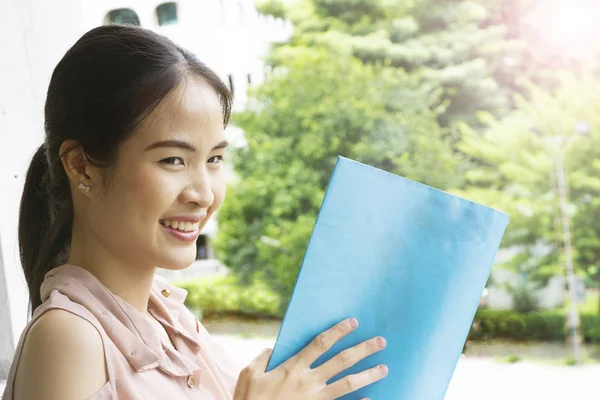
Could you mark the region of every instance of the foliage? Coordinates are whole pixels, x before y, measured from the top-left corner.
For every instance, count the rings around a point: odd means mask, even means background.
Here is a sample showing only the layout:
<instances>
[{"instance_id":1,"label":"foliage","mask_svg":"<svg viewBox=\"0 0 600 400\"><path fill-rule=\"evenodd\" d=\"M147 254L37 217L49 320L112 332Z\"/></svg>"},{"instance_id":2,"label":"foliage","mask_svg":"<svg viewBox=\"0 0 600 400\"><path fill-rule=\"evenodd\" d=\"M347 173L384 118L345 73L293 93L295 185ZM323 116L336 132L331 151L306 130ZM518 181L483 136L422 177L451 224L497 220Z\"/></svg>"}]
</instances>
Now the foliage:
<instances>
[{"instance_id":1,"label":"foliage","mask_svg":"<svg viewBox=\"0 0 600 400\"><path fill-rule=\"evenodd\" d=\"M442 2L438 0L416 0L403 2L378 0L304 0L289 14L297 28L291 43L295 45L319 46L353 55L365 63L387 63L391 66L408 72L419 71L429 84L443 89L443 100L448 106L440 116L442 126L449 126L454 120L477 122L473 117L476 111L485 110L497 115L508 112L512 106L512 95L520 89L519 79L522 75L522 56L524 46L518 41L511 38L503 21L498 17L496 9L490 5L498 1L476 0L458 0L450 2Z\"/></svg>"},{"instance_id":2,"label":"foliage","mask_svg":"<svg viewBox=\"0 0 600 400\"><path fill-rule=\"evenodd\" d=\"M481 309L476 312L472 329L469 334L469 340L481 340L504 339L522 341L533 340L544 341L565 340L567 332L566 325L566 315L563 309L542 311L529 313L520 313L512 311ZM581 313L581 328L584 341L591 343L600 343L600 316L596 313Z\"/></svg>"},{"instance_id":3,"label":"foliage","mask_svg":"<svg viewBox=\"0 0 600 400\"><path fill-rule=\"evenodd\" d=\"M262 282L256 281L249 285L241 285L235 277L231 276L207 278L171 282L177 286L189 291L184 304L192 310L201 310L204 316L210 316L230 314L239 316L270 317L280 318L284 315L280 314L280 297L274 293Z\"/></svg>"},{"instance_id":4,"label":"foliage","mask_svg":"<svg viewBox=\"0 0 600 400\"><path fill-rule=\"evenodd\" d=\"M554 217L558 212L558 206L555 194L550 189L549 177L552 170L551 158L545 151L538 137L531 130L531 121L527 114L517 111L500 120L488 114L479 113L479 117L483 125L488 128L482 135L464 124L460 124L461 140L457 145L458 149L474 161L466 175L466 184L463 189L452 191L459 195L504 211L510 214L510 222L503 239L502 248L511 249L511 257L503 262L502 267L510 270L524 279L523 285L529 289L532 283L536 286L544 286L549 278L560 271L556 256L558 228ZM510 288L517 293L521 288Z\"/></svg>"},{"instance_id":5,"label":"foliage","mask_svg":"<svg viewBox=\"0 0 600 400\"><path fill-rule=\"evenodd\" d=\"M563 311L550 311L536 312L524 314L510 311L481 309L475 314L474 325L479 329L472 329L469 335L469 340L489 340L497 338L519 340L562 340L565 336L565 316Z\"/></svg>"},{"instance_id":6,"label":"foliage","mask_svg":"<svg viewBox=\"0 0 600 400\"><path fill-rule=\"evenodd\" d=\"M506 362L511 364L516 363L520 361L521 361L521 357L517 355L511 354L513 355L509 355L505 357Z\"/></svg>"},{"instance_id":7,"label":"foliage","mask_svg":"<svg viewBox=\"0 0 600 400\"><path fill-rule=\"evenodd\" d=\"M556 162L559 149L566 152L565 170L571 185L569 213L573 220L575 259L579 272L600 280L597 267L600 263L600 204L599 163L594 161L600 159L600 119L595 111L600 104L600 83L590 75L580 78L563 74L555 91L547 91L530 83L528 98L520 97L517 102L518 108L505 118L498 119L488 114L478 114L486 129L482 135L464 124L460 125L462 136L457 148L474 161L466 177L466 185L456 193L511 213L511 220L502 246L515 250L513 258L505 263L505 267L526 278L527 282L537 282L543 285L551 275L564 273L559 200L556 188ZM586 121L591 127L591 138L580 137L575 131L578 121ZM556 141L561 137L572 146L561 145Z\"/></svg>"},{"instance_id":8,"label":"foliage","mask_svg":"<svg viewBox=\"0 0 600 400\"><path fill-rule=\"evenodd\" d=\"M588 342L596 343L600 343L600 318L597 313L593 314L583 314L580 316L581 320L582 332L584 339Z\"/></svg>"},{"instance_id":9,"label":"foliage","mask_svg":"<svg viewBox=\"0 0 600 400\"><path fill-rule=\"evenodd\" d=\"M577 364L577 359L573 356L569 356L565 361L565 365L572 366L578 365Z\"/></svg>"},{"instance_id":10,"label":"foliage","mask_svg":"<svg viewBox=\"0 0 600 400\"><path fill-rule=\"evenodd\" d=\"M535 296L534 291L529 288L522 286L515 288L510 287L508 292L512 294L513 302L513 308L515 312L522 313L528 313L533 312L538 310L539 306L537 298Z\"/></svg>"},{"instance_id":11,"label":"foliage","mask_svg":"<svg viewBox=\"0 0 600 400\"><path fill-rule=\"evenodd\" d=\"M285 18L286 14L286 7L282 0L261 0L257 1L255 5L259 13L265 15L270 15L276 18Z\"/></svg>"},{"instance_id":12,"label":"foliage","mask_svg":"<svg viewBox=\"0 0 600 400\"><path fill-rule=\"evenodd\" d=\"M265 84L250 93L248 110L236 115L233 122L245 130L248 147L235 152L233 160L238 179L219 214L220 229L216 243L219 258L245 283L258 277L283 297L281 312L292 289L336 156L341 155L358 160L508 212L512 216L502 246L513 254L500 264L522 277L523 285L512 289L518 310L531 311L536 308L526 290L544 285L553 275L565 273L555 169L557 151L551 139L560 136L572 137L576 121L586 120L593 133L587 143L580 139L568 147L565 167L569 177L574 253L578 272L600 283L600 119L596 110L600 104L600 85L594 65L585 70L583 58L559 58L537 33L545 30L547 10L542 0L413 0L401 2L390 0L298 0L293 3L265 0L259 7L263 13L284 15L294 23L295 31L289 43L276 46L267 59L274 71ZM573 74L563 74L560 69L572 68Z\"/></svg>"},{"instance_id":13,"label":"foliage","mask_svg":"<svg viewBox=\"0 0 600 400\"><path fill-rule=\"evenodd\" d=\"M437 114L434 107L438 94L417 76L383 66L365 65L351 56L316 49L284 46L274 51L273 58L278 60L278 69L266 83L251 94L248 109L235 116L235 123L245 130L248 145L234 154L234 164L239 180L229 191L227 200L219 212L219 232L215 242L218 257L246 281L257 274L286 299L290 294L330 176L338 154L444 189L459 184L459 165L444 136L444 130L437 124Z\"/></svg>"},{"instance_id":14,"label":"foliage","mask_svg":"<svg viewBox=\"0 0 600 400\"><path fill-rule=\"evenodd\" d=\"M581 313L588 314L592 315L598 313L599 309L599 305L600 295L598 292L594 292L588 291L585 296L585 299L583 303L578 305L579 312Z\"/></svg>"}]
</instances>

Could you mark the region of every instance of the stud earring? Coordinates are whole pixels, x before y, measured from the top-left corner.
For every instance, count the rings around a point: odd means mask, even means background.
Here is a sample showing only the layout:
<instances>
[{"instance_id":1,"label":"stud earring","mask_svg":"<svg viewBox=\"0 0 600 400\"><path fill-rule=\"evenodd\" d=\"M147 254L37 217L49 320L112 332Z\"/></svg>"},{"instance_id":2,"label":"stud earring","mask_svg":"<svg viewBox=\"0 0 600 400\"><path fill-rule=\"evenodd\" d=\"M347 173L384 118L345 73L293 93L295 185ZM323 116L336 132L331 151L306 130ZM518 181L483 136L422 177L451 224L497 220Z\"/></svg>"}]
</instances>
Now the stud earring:
<instances>
[{"instance_id":1,"label":"stud earring","mask_svg":"<svg viewBox=\"0 0 600 400\"><path fill-rule=\"evenodd\" d=\"M87 193L89 192L90 188L90 187L85 185L82 183L79 184L79 189Z\"/></svg>"}]
</instances>

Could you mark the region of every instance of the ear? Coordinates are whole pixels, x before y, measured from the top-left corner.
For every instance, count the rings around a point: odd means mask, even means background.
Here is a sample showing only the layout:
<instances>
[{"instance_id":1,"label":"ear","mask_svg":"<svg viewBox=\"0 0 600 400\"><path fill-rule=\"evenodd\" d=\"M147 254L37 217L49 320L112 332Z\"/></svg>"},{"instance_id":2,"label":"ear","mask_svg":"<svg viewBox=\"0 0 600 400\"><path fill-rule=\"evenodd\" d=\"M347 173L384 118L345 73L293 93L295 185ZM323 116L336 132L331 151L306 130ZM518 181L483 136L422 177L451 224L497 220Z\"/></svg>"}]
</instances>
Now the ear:
<instances>
[{"instance_id":1,"label":"ear","mask_svg":"<svg viewBox=\"0 0 600 400\"><path fill-rule=\"evenodd\" d=\"M99 187L100 181L100 170L90 162L80 144L73 140L67 140L62 143L59 151L61 161L66 174L71 184L71 188L89 197L92 192ZM89 188L87 191L80 189L80 183Z\"/></svg>"}]
</instances>

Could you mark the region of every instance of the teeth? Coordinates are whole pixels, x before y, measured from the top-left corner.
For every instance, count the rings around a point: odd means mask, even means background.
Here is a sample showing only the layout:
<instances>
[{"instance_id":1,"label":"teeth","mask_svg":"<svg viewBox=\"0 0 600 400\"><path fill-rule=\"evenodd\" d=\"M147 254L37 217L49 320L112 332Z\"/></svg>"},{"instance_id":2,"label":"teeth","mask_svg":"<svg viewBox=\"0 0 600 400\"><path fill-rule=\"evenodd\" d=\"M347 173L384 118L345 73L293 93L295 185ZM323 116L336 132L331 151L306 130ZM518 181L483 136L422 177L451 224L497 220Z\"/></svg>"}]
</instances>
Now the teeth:
<instances>
[{"instance_id":1,"label":"teeth","mask_svg":"<svg viewBox=\"0 0 600 400\"><path fill-rule=\"evenodd\" d=\"M193 232L199 229L199 223L186 222L182 221L175 221L163 220L159 222L164 226L169 227L182 231L187 232Z\"/></svg>"}]
</instances>

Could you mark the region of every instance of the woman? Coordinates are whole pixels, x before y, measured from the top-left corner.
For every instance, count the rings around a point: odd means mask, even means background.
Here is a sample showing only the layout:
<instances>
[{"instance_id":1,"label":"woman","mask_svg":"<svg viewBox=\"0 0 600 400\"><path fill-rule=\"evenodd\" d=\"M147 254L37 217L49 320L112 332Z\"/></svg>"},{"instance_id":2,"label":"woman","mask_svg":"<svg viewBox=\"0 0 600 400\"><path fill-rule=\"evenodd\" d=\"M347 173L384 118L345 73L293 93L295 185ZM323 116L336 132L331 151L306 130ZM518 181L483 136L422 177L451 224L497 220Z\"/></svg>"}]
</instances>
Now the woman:
<instances>
[{"instance_id":1,"label":"woman","mask_svg":"<svg viewBox=\"0 0 600 400\"><path fill-rule=\"evenodd\" d=\"M178 271L190 265L195 258L197 237L211 215L220 207L226 191L221 165L226 145L223 135L231 111L231 94L218 76L195 57L163 36L137 27L112 25L95 28L84 35L65 55L52 74L45 107L45 140L34 156L28 172L21 204L19 234L21 260L30 293L33 316L20 338L3 400L161 399L283 399L333 399L381 379L387 372L385 367L374 368L327 385L328 380L369 355L386 347L384 338L374 338L344 352L314 370L309 367L334 344L357 326L355 319L343 321L317 337L305 349L274 370L265 372L270 353L267 349L242 371L211 338L205 329L183 304L187 292L154 275L157 267Z\"/></svg>"}]
</instances>

